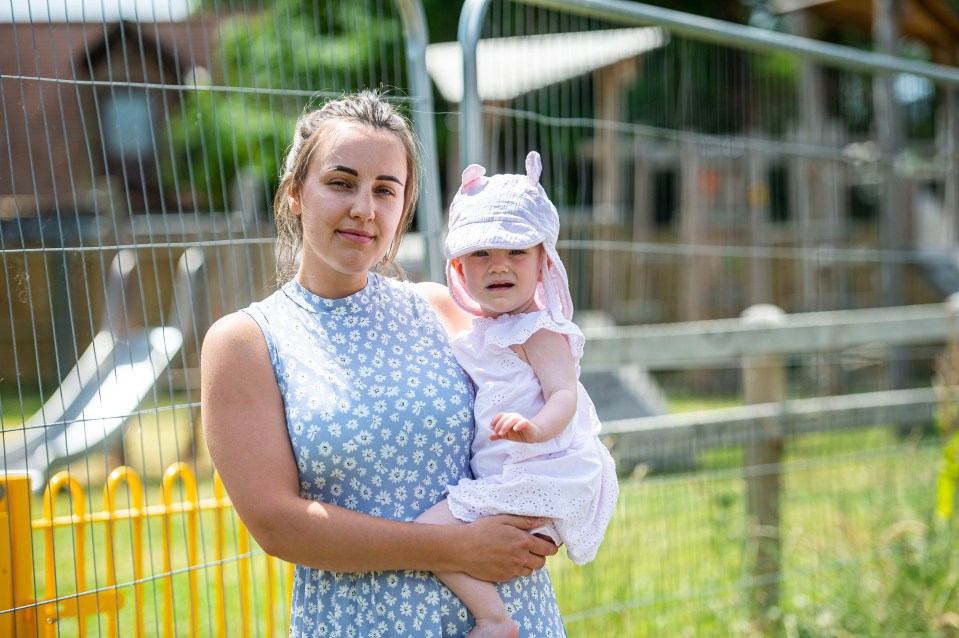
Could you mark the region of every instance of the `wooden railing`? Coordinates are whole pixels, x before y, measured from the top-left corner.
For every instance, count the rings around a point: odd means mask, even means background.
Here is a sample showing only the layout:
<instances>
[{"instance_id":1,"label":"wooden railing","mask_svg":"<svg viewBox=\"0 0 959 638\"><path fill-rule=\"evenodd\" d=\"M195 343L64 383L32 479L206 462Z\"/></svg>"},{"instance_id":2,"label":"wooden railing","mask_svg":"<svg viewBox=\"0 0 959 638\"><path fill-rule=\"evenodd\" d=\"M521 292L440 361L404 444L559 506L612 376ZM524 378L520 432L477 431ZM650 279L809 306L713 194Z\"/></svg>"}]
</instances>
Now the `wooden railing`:
<instances>
[{"instance_id":1,"label":"wooden railing","mask_svg":"<svg viewBox=\"0 0 959 638\"><path fill-rule=\"evenodd\" d=\"M754 619L768 619L770 609L778 604L780 563L780 468L784 439L801 434L892 424L900 427L928 423L933 419L942 399L929 387L788 400L786 390L786 356L792 354L835 352L872 344L881 348L920 345L942 346L959 338L959 295L943 303L923 305L787 315L777 307L764 304L748 308L740 318L675 324L593 329L587 332L587 347L582 366L607 369L626 365L641 366L651 370L685 370L739 366L744 405L718 410L654 416L608 422L603 424L603 435L623 473L657 455L696 451L716 446L743 446L746 472L750 558ZM940 484L940 492L955 494L955 477Z\"/></svg>"}]
</instances>

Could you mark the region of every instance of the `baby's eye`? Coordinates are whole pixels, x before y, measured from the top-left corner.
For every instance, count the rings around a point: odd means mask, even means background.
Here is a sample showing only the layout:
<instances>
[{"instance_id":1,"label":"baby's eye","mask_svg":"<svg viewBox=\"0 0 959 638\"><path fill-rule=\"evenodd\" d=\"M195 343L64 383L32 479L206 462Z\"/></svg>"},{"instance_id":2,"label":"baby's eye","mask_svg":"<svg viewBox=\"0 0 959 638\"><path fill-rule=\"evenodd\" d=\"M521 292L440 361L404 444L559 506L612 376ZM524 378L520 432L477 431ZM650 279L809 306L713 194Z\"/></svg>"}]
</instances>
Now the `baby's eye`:
<instances>
[{"instance_id":1,"label":"baby's eye","mask_svg":"<svg viewBox=\"0 0 959 638\"><path fill-rule=\"evenodd\" d=\"M485 257L489 255L488 251L484 250L479 250L474 252L470 254L474 257Z\"/></svg>"},{"instance_id":2,"label":"baby's eye","mask_svg":"<svg viewBox=\"0 0 959 638\"><path fill-rule=\"evenodd\" d=\"M512 249L509 254L514 255L522 255L526 254L527 251L524 249Z\"/></svg>"}]
</instances>

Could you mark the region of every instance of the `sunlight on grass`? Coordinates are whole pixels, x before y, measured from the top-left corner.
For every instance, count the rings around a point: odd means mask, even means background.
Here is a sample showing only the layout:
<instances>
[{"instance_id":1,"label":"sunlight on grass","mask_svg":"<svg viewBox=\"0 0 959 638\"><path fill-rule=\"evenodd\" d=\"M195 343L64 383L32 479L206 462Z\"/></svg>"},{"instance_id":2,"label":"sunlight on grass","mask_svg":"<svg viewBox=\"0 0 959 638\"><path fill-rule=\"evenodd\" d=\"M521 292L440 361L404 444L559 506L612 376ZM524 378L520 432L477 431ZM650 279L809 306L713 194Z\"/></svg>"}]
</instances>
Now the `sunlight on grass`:
<instances>
[{"instance_id":1,"label":"sunlight on grass","mask_svg":"<svg viewBox=\"0 0 959 638\"><path fill-rule=\"evenodd\" d=\"M787 441L782 466L782 574L780 604L773 612L789 636L905 635L941 638L959 604L959 529L934 521L936 479L942 453L941 440L920 431L907 438L888 425L859 430L808 435ZM616 636L753 637L749 599L750 551L741 447L708 449L695 455L695 471L622 480L618 509L596 561L577 567L561 554L548 562L570 637ZM216 612L222 590L232 634L242 633L240 609L252 608L257 622L266 623L268 605L280 636L286 623L288 592L285 570L269 604L265 587L266 557L257 552L247 560L235 517L227 516L223 534L228 546L222 564L215 550L217 527L212 513L199 516L200 552L195 567L187 564L186 539L190 532L182 514L172 517L173 561L166 566L163 555L164 521L154 517L144 529L145 577L134 587L130 521L117 522L115 578L128 602L116 617L124 629L136 625L134 600L143 600L145 636L163 635L166 586L172 582L176 635L186 634L192 619L200 619L202 635L213 635L220 621ZM158 479L169 464L182 460L196 470L201 498L212 498L212 470L197 428L196 406L179 395L142 409L125 432L122 451L92 453L70 471L89 483L87 510L102 510L102 475L121 459L145 479L147 506L163 503ZM55 592L63 597L76 590L75 536L68 528L56 530ZM105 526L97 523L87 532L87 586L106 587ZM737 404L732 400L687 397L672 403L675 410L697 410ZM35 533L36 591L42 596L45 584L42 534ZM90 635L106 635L108 616L86 623ZM61 636L79 635L74 620L58 624ZM58 514L69 513L69 499L63 494L57 501ZM9 395L4 395L5 427L11 418ZM197 596L190 595L190 572L196 575ZM42 500L34 502L35 519L40 517ZM263 626L249 629L252 635L263 635Z\"/></svg>"},{"instance_id":2,"label":"sunlight on grass","mask_svg":"<svg viewBox=\"0 0 959 638\"><path fill-rule=\"evenodd\" d=\"M783 576L778 614L783 624L799 632L791 635L891 635L940 636L936 628L946 613L959 607L959 529L931 524L935 497L936 470L941 449L936 441L920 446L879 448L829 459L794 455L783 465L782 536ZM549 565L571 636L751 636L748 590L748 542L743 478L739 470L720 470L623 482L617 513L596 561L582 568L558 556Z\"/></svg>"}]
</instances>

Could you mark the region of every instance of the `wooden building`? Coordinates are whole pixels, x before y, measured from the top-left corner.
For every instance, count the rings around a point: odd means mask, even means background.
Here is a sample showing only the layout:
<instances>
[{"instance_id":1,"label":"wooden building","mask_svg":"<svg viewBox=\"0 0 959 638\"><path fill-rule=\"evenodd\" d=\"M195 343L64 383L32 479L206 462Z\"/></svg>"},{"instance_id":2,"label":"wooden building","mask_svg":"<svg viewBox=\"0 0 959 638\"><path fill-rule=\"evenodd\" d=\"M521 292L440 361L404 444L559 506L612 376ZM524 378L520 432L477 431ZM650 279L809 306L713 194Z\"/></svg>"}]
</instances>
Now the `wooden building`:
<instances>
[{"instance_id":1,"label":"wooden building","mask_svg":"<svg viewBox=\"0 0 959 638\"><path fill-rule=\"evenodd\" d=\"M0 379L29 385L62 377L93 338L104 311L106 273L119 246L141 242L134 220L177 206L176 193L164 192L159 165L168 149L166 123L182 103L183 92L210 66L219 46L217 21L199 16L188 21L147 23L11 22L0 24L0 106L5 130L0 139L0 231L4 277L0 278L0 298L10 304L0 319ZM167 312L160 300L169 296L179 250L157 250L138 256L139 284L127 310L141 322L156 321Z\"/></svg>"}]
</instances>

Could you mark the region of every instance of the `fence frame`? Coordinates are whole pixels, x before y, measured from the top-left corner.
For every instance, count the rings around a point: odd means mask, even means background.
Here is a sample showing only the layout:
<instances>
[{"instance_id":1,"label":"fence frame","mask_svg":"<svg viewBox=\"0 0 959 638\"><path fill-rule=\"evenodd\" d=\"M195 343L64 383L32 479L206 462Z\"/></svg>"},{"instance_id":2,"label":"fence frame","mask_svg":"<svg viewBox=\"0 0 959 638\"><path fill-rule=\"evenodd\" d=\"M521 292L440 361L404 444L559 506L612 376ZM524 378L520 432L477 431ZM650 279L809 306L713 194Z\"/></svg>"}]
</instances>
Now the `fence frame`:
<instances>
[{"instance_id":1,"label":"fence frame","mask_svg":"<svg viewBox=\"0 0 959 638\"><path fill-rule=\"evenodd\" d=\"M939 399L931 388L876 392L786 401L786 354L841 350L876 343L888 346L954 342L959 336L959 293L940 304L788 315L774 305L760 304L748 308L736 319L613 328L595 328L585 333L589 346L583 360L584 367L613 367L636 362L651 369L692 369L739 360L745 407L606 422L603 433L622 471L638 464L663 445L685 450L732 445L745 446L744 466L754 468L745 478L746 488L749 580L751 612L755 628L765 635L774 635L779 630L771 610L779 604L781 561L780 512L780 476L774 469L782 463L784 441L788 436L837 429L833 419L839 418L841 428L866 427L879 423L920 424L933 419Z\"/></svg>"},{"instance_id":2,"label":"fence frame","mask_svg":"<svg viewBox=\"0 0 959 638\"><path fill-rule=\"evenodd\" d=\"M202 512L213 512L216 543L216 561L209 566L215 569L217 611L214 623L216 635L226 636L228 628L223 594L224 564L234 560L241 565L239 586L242 616L237 622L248 636L252 625L249 615L257 612L250 604L250 561L253 555L249 534L238 520L237 556L225 557L224 513L232 508L218 475L214 474L214 498L200 499L195 475L188 465L178 461L167 468L162 477L163 504L145 506L143 482L131 468L122 466L112 471L104 487L104 509L98 512L87 511L83 486L65 470L54 475L45 486L42 518L31 520L32 498L30 479L27 475L5 475L0 483L0 595L0 635L21 638L59 635L61 620L77 621L79 636L87 635L83 625L90 616L105 615L108 636L119 635L115 613L132 601L135 620L134 636L144 635L144 582L148 577L144 570L144 523L151 518L162 520L162 570L148 578L162 582L161 604L157 612L163 637L175 635L173 577L170 528L173 516L184 516L187 535L187 572L191 602L189 618L184 621L189 636L202 635L198 602L198 569L205 566L199 560L199 517ZM66 592L57 587L54 559L54 530L67 526L74 529L76 592ZM87 586L85 536L97 524L105 525L105 585L91 588ZM117 584L115 580L114 526L122 520L132 524L133 581ZM267 557L265 605L267 612L264 622L268 636L274 632L273 607L279 576L274 557ZM45 591L38 594L34 569L33 536L35 532L43 534ZM65 489L70 495L70 512L59 516L55 511L57 495ZM117 503L116 490L125 484L130 493L130 505ZM178 483L186 493L183 500L176 501L171 497ZM287 593L293 576L293 565L287 565ZM132 587L132 597L123 591Z\"/></svg>"},{"instance_id":3,"label":"fence frame","mask_svg":"<svg viewBox=\"0 0 959 638\"><path fill-rule=\"evenodd\" d=\"M907 73L938 81L949 87L959 88L959 70L942 65L912 61L888 54L869 52L789 34L709 18L625 0L512 0L516 3L567 12L584 17L602 19L629 26L660 26L675 34L715 43L749 49L753 51L793 53L848 69L886 74ZM470 163L483 163L486 159L482 138L483 122L481 101L478 88L477 51L485 16L490 0L465 0L458 27L458 37L463 53L463 97L460 105L461 115L460 158L463 167Z\"/></svg>"}]
</instances>

